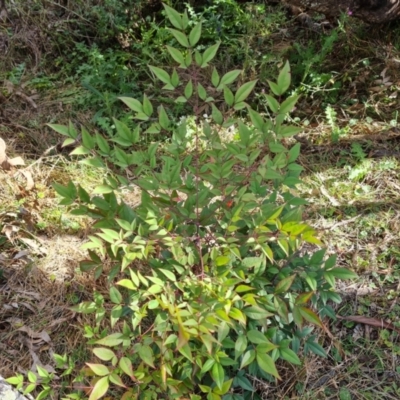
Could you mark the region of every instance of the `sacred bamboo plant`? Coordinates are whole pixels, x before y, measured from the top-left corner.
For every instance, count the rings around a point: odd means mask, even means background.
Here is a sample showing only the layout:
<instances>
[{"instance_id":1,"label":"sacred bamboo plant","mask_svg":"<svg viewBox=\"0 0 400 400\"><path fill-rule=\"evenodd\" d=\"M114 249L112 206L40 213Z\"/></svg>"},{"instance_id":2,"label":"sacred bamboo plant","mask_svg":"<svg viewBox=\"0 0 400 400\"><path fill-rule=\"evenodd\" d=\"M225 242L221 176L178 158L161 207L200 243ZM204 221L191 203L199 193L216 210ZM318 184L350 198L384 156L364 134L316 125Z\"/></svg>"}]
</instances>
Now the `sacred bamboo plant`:
<instances>
[{"instance_id":1,"label":"sacred bamboo plant","mask_svg":"<svg viewBox=\"0 0 400 400\"><path fill-rule=\"evenodd\" d=\"M186 103L194 115L196 127L194 137L189 136L185 119L177 124L162 103L156 107L145 93L141 99L121 97L122 102L132 110L136 126L133 130L115 119L115 135L110 138L81 129L82 144L71 153L83 157L82 162L106 170L104 182L90 195L82 185L71 182L65 187L54 183L54 188L74 215L88 215L96 220L90 240L84 245L90 257L81 263L81 271L92 272L96 278L106 273L109 283L109 295L96 293L93 301L80 304L73 309L83 313L95 313L97 323L84 329L97 361L88 363L79 376L91 388L89 400L96 400L108 393L114 399L258 399L253 377L271 382L281 379L277 365L283 362L299 365L309 351L324 356L324 350L311 333L314 325L323 327L320 316L335 317L329 301L340 302L340 297L334 292L335 278L349 279L355 275L344 268L334 268L335 257L325 258L325 249L309 254L301 250L304 243L320 244L313 229L302 221L302 206L307 203L293 194L302 168L296 161L300 151L299 143L289 148L281 140L297 133L299 129L284 122L298 99L296 95L283 98L290 85L290 68L288 62L283 66L275 82L268 82L270 93L266 96L273 118L266 118L245 103L258 81L237 84L243 77L238 69L221 75L210 64L221 45L217 43L201 52L197 50L202 28L201 22L189 30L187 13L180 14L165 4L165 11L173 27L170 31L177 45L166 48L177 65L176 69L148 66L153 75L178 102ZM50 125L58 132L67 136L66 145L76 140L79 131L70 126ZM129 190L140 189L141 199L136 206L129 206ZM58 366L73 372L66 355L57 357ZM71 399L86 398L83 392L77 390L65 397ZM142 139L148 134L163 138L150 144ZM42 386L47 395L53 390L46 380ZM227 129L234 133L232 138L226 139Z\"/></svg>"}]
</instances>

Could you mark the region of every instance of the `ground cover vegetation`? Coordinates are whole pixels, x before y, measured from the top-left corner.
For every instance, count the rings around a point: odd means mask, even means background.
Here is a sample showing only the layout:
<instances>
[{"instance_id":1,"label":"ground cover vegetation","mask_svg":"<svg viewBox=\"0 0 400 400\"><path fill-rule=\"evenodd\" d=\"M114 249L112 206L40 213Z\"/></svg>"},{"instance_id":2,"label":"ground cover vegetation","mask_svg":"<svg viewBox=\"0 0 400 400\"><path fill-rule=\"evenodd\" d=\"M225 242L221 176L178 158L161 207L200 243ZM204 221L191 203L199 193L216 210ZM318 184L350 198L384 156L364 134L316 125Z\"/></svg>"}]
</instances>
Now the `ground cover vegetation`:
<instances>
[{"instance_id":1,"label":"ground cover vegetation","mask_svg":"<svg viewBox=\"0 0 400 400\"><path fill-rule=\"evenodd\" d=\"M187 3L108 0L100 2L28 2L8 4L0 33L1 58L0 203L1 356L5 361L0 370L15 386L39 399L155 398L228 399L287 398L398 399L400 381L398 331L399 260L398 171L398 106L400 34L397 26L371 27L346 15L328 23L322 15L312 15L315 24L303 26L282 5L224 0Z\"/></svg>"}]
</instances>

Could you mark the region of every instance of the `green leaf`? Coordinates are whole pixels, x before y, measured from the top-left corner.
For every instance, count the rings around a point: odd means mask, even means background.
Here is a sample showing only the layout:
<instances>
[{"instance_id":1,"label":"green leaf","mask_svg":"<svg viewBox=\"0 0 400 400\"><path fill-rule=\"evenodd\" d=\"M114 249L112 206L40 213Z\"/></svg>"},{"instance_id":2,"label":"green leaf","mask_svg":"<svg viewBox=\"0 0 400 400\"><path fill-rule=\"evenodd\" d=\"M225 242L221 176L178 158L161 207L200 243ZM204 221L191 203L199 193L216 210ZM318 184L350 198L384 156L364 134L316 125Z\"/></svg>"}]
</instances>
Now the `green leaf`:
<instances>
[{"instance_id":1,"label":"green leaf","mask_svg":"<svg viewBox=\"0 0 400 400\"><path fill-rule=\"evenodd\" d=\"M337 261L337 255L335 254L331 256L325 261L325 269L328 269L333 268ZM321 251L317 252L313 255L316 255L318 254L318 256L314 258L314 256L313 256L311 260L313 264L318 264L322 263L326 251L323 252Z\"/></svg>"},{"instance_id":2,"label":"green leaf","mask_svg":"<svg viewBox=\"0 0 400 400\"><path fill-rule=\"evenodd\" d=\"M32 371L28 371L28 374L27 374L29 382L33 383L37 382L37 377Z\"/></svg>"},{"instance_id":3,"label":"green leaf","mask_svg":"<svg viewBox=\"0 0 400 400\"><path fill-rule=\"evenodd\" d=\"M81 163L95 168L104 168L105 166L102 160L98 157L91 157L93 158L88 158L81 161Z\"/></svg>"},{"instance_id":4,"label":"green leaf","mask_svg":"<svg viewBox=\"0 0 400 400\"><path fill-rule=\"evenodd\" d=\"M278 102L275 98L270 95L266 94L265 97L267 101L269 107L273 113L278 113L280 106Z\"/></svg>"},{"instance_id":5,"label":"green leaf","mask_svg":"<svg viewBox=\"0 0 400 400\"><path fill-rule=\"evenodd\" d=\"M236 359L242 355L246 349L247 347L247 339L245 335L239 335L236 341L235 346L235 359Z\"/></svg>"},{"instance_id":6,"label":"green leaf","mask_svg":"<svg viewBox=\"0 0 400 400\"><path fill-rule=\"evenodd\" d=\"M201 67L203 68L207 66L210 61L214 58L219 48L220 44L220 42L219 42L214 45L210 47L205 50L202 56L202 62Z\"/></svg>"},{"instance_id":7,"label":"green leaf","mask_svg":"<svg viewBox=\"0 0 400 400\"><path fill-rule=\"evenodd\" d=\"M192 61L192 53L189 51L188 51L185 58L185 63L186 67L189 67L191 65Z\"/></svg>"},{"instance_id":8,"label":"green leaf","mask_svg":"<svg viewBox=\"0 0 400 400\"><path fill-rule=\"evenodd\" d=\"M280 105L279 112L282 114L287 114L291 112L295 106L300 96L298 95L294 95L289 97Z\"/></svg>"},{"instance_id":9,"label":"green leaf","mask_svg":"<svg viewBox=\"0 0 400 400\"><path fill-rule=\"evenodd\" d=\"M134 118L136 119L140 119L142 121L148 121L149 119L148 115L144 113L139 113L135 115Z\"/></svg>"},{"instance_id":10,"label":"green leaf","mask_svg":"<svg viewBox=\"0 0 400 400\"><path fill-rule=\"evenodd\" d=\"M33 384L29 384L22 393L24 395L28 395L26 394L30 393L37 388L37 384L35 383L31 383Z\"/></svg>"},{"instance_id":11,"label":"green leaf","mask_svg":"<svg viewBox=\"0 0 400 400\"><path fill-rule=\"evenodd\" d=\"M244 314L251 319L255 320L259 320L269 318L267 317L273 316L273 314L259 307L254 306L250 306L243 309Z\"/></svg>"},{"instance_id":12,"label":"green leaf","mask_svg":"<svg viewBox=\"0 0 400 400\"><path fill-rule=\"evenodd\" d=\"M215 363L215 360L213 359L208 359L204 364L201 370L202 375L203 374L209 371Z\"/></svg>"},{"instance_id":13,"label":"green leaf","mask_svg":"<svg viewBox=\"0 0 400 400\"><path fill-rule=\"evenodd\" d=\"M203 58L200 52L196 50L195 53L195 61L198 66L201 66L203 62Z\"/></svg>"},{"instance_id":14,"label":"green leaf","mask_svg":"<svg viewBox=\"0 0 400 400\"><path fill-rule=\"evenodd\" d=\"M188 39L188 38L184 33L171 28L168 28L168 30L172 33L175 38L183 47L187 48L191 47L190 46Z\"/></svg>"},{"instance_id":15,"label":"green leaf","mask_svg":"<svg viewBox=\"0 0 400 400\"><path fill-rule=\"evenodd\" d=\"M268 354L262 353L257 352L256 357L257 362L259 367L265 372L271 375L276 377L277 379L281 379L279 375L274 362L272 358Z\"/></svg>"},{"instance_id":16,"label":"green leaf","mask_svg":"<svg viewBox=\"0 0 400 400\"><path fill-rule=\"evenodd\" d=\"M186 68L185 58L181 51L177 49L167 45L166 47L168 51L174 60L178 63L179 63L181 68Z\"/></svg>"},{"instance_id":17,"label":"green leaf","mask_svg":"<svg viewBox=\"0 0 400 400\"><path fill-rule=\"evenodd\" d=\"M76 191L69 186L63 186L57 183L52 183L52 186L55 191L62 197L70 199L74 199Z\"/></svg>"},{"instance_id":18,"label":"green leaf","mask_svg":"<svg viewBox=\"0 0 400 400\"><path fill-rule=\"evenodd\" d=\"M156 134L160 133L161 129L161 126L157 123L152 123L149 128L145 131L145 133L149 133Z\"/></svg>"},{"instance_id":19,"label":"green leaf","mask_svg":"<svg viewBox=\"0 0 400 400\"><path fill-rule=\"evenodd\" d=\"M223 124L223 116L220 110L218 110L216 106L213 103L212 105L212 117L216 124L221 125Z\"/></svg>"},{"instance_id":20,"label":"green leaf","mask_svg":"<svg viewBox=\"0 0 400 400\"><path fill-rule=\"evenodd\" d=\"M221 389L217 389L217 388L213 390L213 394L221 395L225 395L229 390L232 384L233 380L234 379L229 379L231 380L226 380L223 384Z\"/></svg>"},{"instance_id":21,"label":"green leaf","mask_svg":"<svg viewBox=\"0 0 400 400\"><path fill-rule=\"evenodd\" d=\"M154 358L153 351L150 346L146 345L141 345L143 346L140 346L138 353L143 362L154 368Z\"/></svg>"},{"instance_id":22,"label":"green leaf","mask_svg":"<svg viewBox=\"0 0 400 400\"><path fill-rule=\"evenodd\" d=\"M122 343L123 341L123 335L120 333L113 333L95 342L97 344L98 344L110 347L114 347Z\"/></svg>"},{"instance_id":23,"label":"green leaf","mask_svg":"<svg viewBox=\"0 0 400 400\"><path fill-rule=\"evenodd\" d=\"M249 112L251 120L254 126L261 132L263 132L264 122L264 120L262 116L257 112L250 108L249 107Z\"/></svg>"},{"instance_id":24,"label":"green leaf","mask_svg":"<svg viewBox=\"0 0 400 400\"><path fill-rule=\"evenodd\" d=\"M214 68L212 74L211 80L214 87L218 87L218 86L220 82L220 77L218 73L218 72L214 66Z\"/></svg>"},{"instance_id":25,"label":"green leaf","mask_svg":"<svg viewBox=\"0 0 400 400\"><path fill-rule=\"evenodd\" d=\"M244 325L246 324L246 317L241 310L238 309L234 307L233 306L229 312L229 317L230 317L240 322Z\"/></svg>"},{"instance_id":26,"label":"green leaf","mask_svg":"<svg viewBox=\"0 0 400 400\"><path fill-rule=\"evenodd\" d=\"M184 13L182 15L182 26L184 30L186 29L189 23L188 12L187 14L187 9L185 9Z\"/></svg>"},{"instance_id":27,"label":"green leaf","mask_svg":"<svg viewBox=\"0 0 400 400\"><path fill-rule=\"evenodd\" d=\"M156 309L159 305L159 301L155 299L148 301L148 308L151 309Z\"/></svg>"},{"instance_id":28,"label":"green leaf","mask_svg":"<svg viewBox=\"0 0 400 400\"><path fill-rule=\"evenodd\" d=\"M228 85L234 82L237 78L243 71L241 70L234 70L227 72L221 79L221 80L217 88L220 89L222 89L224 85Z\"/></svg>"},{"instance_id":29,"label":"green leaf","mask_svg":"<svg viewBox=\"0 0 400 400\"><path fill-rule=\"evenodd\" d=\"M256 289L252 287L247 285L238 285L235 290L238 293L242 293L248 291L254 290Z\"/></svg>"},{"instance_id":30,"label":"green leaf","mask_svg":"<svg viewBox=\"0 0 400 400\"><path fill-rule=\"evenodd\" d=\"M210 374L212 378L216 384L219 389L222 389L225 377L225 373L224 369L221 364L217 363L215 363L212 368Z\"/></svg>"},{"instance_id":31,"label":"green leaf","mask_svg":"<svg viewBox=\"0 0 400 400\"><path fill-rule=\"evenodd\" d=\"M223 266L229 264L229 263L231 260L232 259L228 256L217 256L215 260L216 266Z\"/></svg>"},{"instance_id":32,"label":"green leaf","mask_svg":"<svg viewBox=\"0 0 400 400\"><path fill-rule=\"evenodd\" d=\"M71 153L70 151L70 155L86 155L90 154L90 151L83 146L77 146Z\"/></svg>"},{"instance_id":33,"label":"green leaf","mask_svg":"<svg viewBox=\"0 0 400 400\"><path fill-rule=\"evenodd\" d=\"M289 87L291 82L291 78L290 65L288 61L287 60L284 66L278 75L277 84L278 87L280 92L279 95L281 95L285 93Z\"/></svg>"},{"instance_id":34,"label":"green leaf","mask_svg":"<svg viewBox=\"0 0 400 400\"><path fill-rule=\"evenodd\" d=\"M170 271L165 269L160 269L162 268L158 269L158 271L162 272L168 279L174 282L176 282L176 278L174 274Z\"/></svg>"},{"instance_id":35,"label":"green leaf","mask_svg":"<svg viewBox=\"0 0 400 400\"><path fill-rule=\"evenodd\" d=\"M105 240L110 242L111 243L120 239L120 238L119 234L115 230L106 228L102 228L104 229L101 229L102 233L98 233L96 234Z\"/></svg>"},{"instance_id":36,"label":"green leaf","mask_svg":"<svg viewBox=\"0 0 400 400\"><path fill-rule=\"evenodd\" d=\"M93 194L102 194L111 193L113 190L113 188L107 185L99 185L98 187L97 185L93 191Z\"/></svg>"},{"instance_id":37,"label":"green leaf","mask_svg":"<svg viewBox=\"0 0 400 400\"><path fill-rule=\"evenodd\" d=\"M317 281L314 277L310 276L306 276L305 279L311 290L314 291L317 289Z\"/></svg>"},{"instance_id":38,"label":"green leaf","mask_svg":"<svg viewBox=\"0 0 400 400\"><path fill-rule=\"evenodd\" d=\"M175 28L180 29L185 29L184 23L183 23L182 19L182 15L172 8L164 3L163 4L164 8L166 12L168 18L171 23Z\"/></svg>"},{"instance_id":39,"label":"green leaf","mask_svg":"<svg viewBox=\"0 0 400 400\"><path fill-rule=\"evenodd\" d=\"M188 99L192 96L193 92L193 85L192 80L189 80L189 81L185 87L184 92L184 96L185 94L186 99Z\"/></svg>"},{"instance_id":40,"label":"green leaf","mask_svg":"<svg viewBox=\"0 0 400 400\"><path fill-rule=\"evenodd\" d=\"M272 169L267 169L269 170L264 171L262 175L264 179L269 180L281 179L282 177L280 173Z\"/></svg>"},{"instance_id":41,"label":"green leaf","mask_svg":"<svg viewBox=\"0 0 400 400\"><path fill-rule=\"evenodd\" d=\"M91 150L94 148L95 144L95 140L83 126L81 130L82 138L82 142L84 147L90 150Z\"/></svg>"},{"instance_id":42,"label":"green leaf","mask_svg":"<svg viewBox=\"0 0 400 400\"><path fill-rule=\"evenodd\" d=\"M287 150L285 146L284 146L279 142L270 142L269 145L270 151L274 153L279 153L286 152Z\"/></svg>"},{"instance_id":43,"label":"green leaf","mask_svg":"<svg viewBox=\"0 0 400 400\"><path fill-rule=\"evenodd\" d=\"M58 133L62 135L67 136L73 139L75 139L77 138L77 134L75 134L75 131L71 131L71 130L68 126L57 124L47 124L49 127Z\"/></svg>"},{"instance_id":44,"label":"green leaf","mask_svg":"<svg viewBox=\"0 0 400 400\"><path fill-rule=\"evenodd\" d=\"M143 113L143 107L141 103L137 100L133 98L127 97L119 97L119 99L125 103L130 109L138 113Z\"/></svg>"},{"instance_id":45,"label":"green leaf","mask_svg":"<svg viewBox=\"0 0 400 400\"><path fill-rule=\"evenodd\" d=\"M111 350L106 348L100 347L99 348L95 348L93 349L93 353L100 359L103 361L109 361L116 357L115 353Z\"/></svg>"},{"instance_id":46,"label":"green leaf","mask_svg":"<svg viewBox=\"0 0 400 400\"><path fill-rule=\"evenodd\" d=\"M276 285L274 293L277 294L287 293L293 283L294 279L295 279L295 275L293 275L283 279Z\"/></svg>"},{"instance_id":47,"label":"green leaf","mask_svg":"<svg viewBox=\"0 0 400 400\"><path fill-rule=\"evenodd\" d=\"M324 349L319 344L314 342L315 341L307 340L306 344L305 345L305 351L310 351L315 354L321 357L324 357L324 359L327 355Z\"/></svg>"},{"instance_id":48,"label":"green leaf","mask_svg":"<svg viewBox=\"0 0 400 400\"><path fill-rule=\"evenodd\" d=\"M252 392L256 390L255 389L249 380L249 379L245 378L247 377L242 375L237 375L235 379L235 380L240 387L245 390L248 391ZM234 398L233 396L232 400L234 399L236 400L235 396ZM242 399L241 395L238 399L239 400L239 398Z\"/></svg>"},{"instance_id":49,"label":"green leaf","mask_svg":"<svg viewBox=\"0 0 400 400\"><path fill-rule=\"evenodd\" d=\"M249 350L243 355L241 363L240 368L241 369L252 363L254 361L256 354L255 350L254 349L250 349L252 350Z\"/></svg>"},{"instance_id":50,"label":"green leaf","mask_svg":"<svg viewBox=\"0 0 400 400\"><path fill-rule=\"evenodd\" d=\"M272 92L276 95L279 96L281 95L280 90L277 84L271 81L268 81L268 83Z\"/></svg>"},{"instance_id":51,"label":"green leaf","mask_svg":"<svg viewBox=\"0 0 400 400\"><path fill-rule=\"evenodd\" d=\"M267 344L271 343L266 337L263 333L257 330L250 330L247 332L247 336L250 342L256 344L260 344L264 343Z\"/></svg>"},{"instance_id":52,"label":"green leaf","mask_svg":"<svg viewBox=\"0 0 400 400\"><path fill-rule=\"evenodd\" d=\"M168 85L170 85L172 86L171 80L169 74L164 70L160 68L153 66L149 65L150 70L152 71L157 78ZM143 113L143 108L142 111Z\"/></svg>"},{"instance_id":53,"label":"green leaf","mask_svg":"<svg viewBox=\"0 0 400 400\"><path fill-rule=\"evenodd\" d=\"M132 363L129 358L125 357L122 357L119 361L119 366L124 373L130 377L133 378L134 376L133 370Z\"/></svg>"},{"instance_id":54,"label":"green leaf","mask_svg":"<svg viewBox=\"0 0 400 400\"><path fill-rule=\"evenodd\" d=\"M49 372L45 369L39 365L36 366L36 367L38 374L41 378L49 378L50 376Z\"/></svg>"},{"instance_id":55,"label":"green leaf","mask_svg":"<svg viewBox=\"0 0 400 400\"><path fill-rule=\"evenodd\" d=\"M109 381L114 384L124 388L126 388L126 387L119 375L113 372L109 376Z\"/></svg>"},{"instance_id":56,"label":"green leaf","mask_svg":"<svg viewBox=\"0 0 400 400\"><path fill-rule=\"evenodd\" d=\"M97 364L87 363L85 364L98 376L104 376L109 374L110 372L106 365L101 364Z\"/></svg>"},{"instance_id":57,"label":"green leaf","mask_svg":"<svg viewBox=\"0 0 400 400\"><path fill-rule=\"evenodd\" d=\"M180 96L174 101L177 103L186 103L187 101L187 99L185 97L181 96Z\"/></svg>"},{"instance_id":58,"label":"green leaf","mask_svg":"<svg viewBox=\"0 0 400 400\"><path fill-rule=\"evenodd\" d=\"M190 345L186 343L178 349L180 353L190 361L193 362L193 359L191 350Z\"/></svg>"},{"instance_id":59,"label":"green leaf","mask_svg":"<svg viewBox=\"0 0 400 400\"><path fill-rule=\"evenodd\" d=\"M97 400L106 394L108 390L109 386L109 380L108 376L105 376L98 380L94 386L89 398L89 400Z\"/></svg>"},{"instance_id":60,"label":"green leaf","mask_svg":"<svg viewBox=\"0 0 400 400\"><path fill-rule=\"evenodd\" d=\"M168 130L170 126L170 120L163 106L161 104L159 111L159 123L162 128Z\"/></svg>"},{"instance_id":61,"label":"green leaf","mask_svg":"<svg viewBox=\"0 0 400 400\"><path fill-rule=\"evenodd\" d=\"M257 82L257 80L252 80L254 81L247 82L240 87L236 92L235 97L235 104L237 104L243 102L249 95L253 89Z\"/></svg>"},{"instance_id":62,"label":"green leaf","mask_svg":"<svg viewBox=\"0 0 400 400\"><path fill-rule=\"evenodd\" d=\"M122 296L121 294L115 286L112 286L110 289L110 300L115 304L120 304L122 301Z\"/></svg>"},{"instance_id":63,"label":"green leaf","mask_svg":"<svg viewBox=\"0 0 400 400\"><path fill-rule=\"evenodd\" d=\"M300 153L300 143L296 143L290 150L288 154L288 163L291 163L295 161L298 157Z\"/></svg>"},{"instance_id":64,"label":"green leaf","mask_svg":"<svg viewBox=\"0 0 400 400\"><path fill-rule=\"evenodd\" d=\"M197 88L197 90L198 94L201 99L201 100L205 100L207 96L207 93L205 89L201 83L198 83Z\"/></svg>"},{"instance_id":65,"label":"green leaf","mask_svg":"<svg viewBox=\"0 0 400 400\"><path fill-rule=\"evenodd\" d=\"M285 126L281 127L281 129L279 133L280 136L284 137L288 137L293 136L301 132L302 130L303 129L295 126L286 125L288 126Z\"/></svg>"},{"instance_id":66,"label":"green leaf","mask_svg":"<svg viewBox=\"0 0 400 400\"><path fill-rule=\"evenodd\" d=\"M100 134L96 132L96 141L97 145L102 152L106 154L110 154L110 147L107 142L107 140L103 138Z\"/></svg>"},{"instance_id":67,"label":"green leaf","mask_svg":"<svg viewBox=\"0 0 400 400\"><path fill-rule=\"evenodd\" d=\"M229 106L233 106L234 102L234 96L231 90L226 86L224 86L224 97L225 101Z\"/></svg>"},{"instance_id":68,"label":"green leaf","mask_svg":"<svg viewBox=\"0 0 400 400\"><path fill-rule=\"evenodd\" d=\"M225 322L221 322L218 328L218 341L221 342L228 336L230 330L229 325Z\"/></svg>"},{"instance_id":69,"label":"green leaf","mask_svg":"<svg viewBox=\"0 0 400 400\"><path fill-rule=\"evenodd\" d=\"M42 391L40 392L36 398L36 400L44 400L50 398L51 392L52 390L49 386Z\"/></svg>"},{"instance_id":70,"label":"green leaf","mask_svg":"<svg viewBox=\"0 0 400 400\"><path fill-rule=\"evenodd\" d=\"M281 357L292 364L297 365L301 365L301 362L299 358L296 353L292 350L290 348L286 347L279 350L280 354Z\"/></svg>"},{"instance_id":71,"label":"green leaf","mask_svg":"<svg viewBox=\"0 0 400 400\"><path fill-rule=\"evenodd\" d=\"M123 279L119 281L118 280L117 284L131 290L135 290L137 289L133 282L131 280L127 279Z\"/></svg>"},{"instance_id":72,"label":"green leaf","mask_svg":"<svg viewBox=\"0 0 400 400\"><path fill-rule=\"evenodd\" d=\"M174 87L172 88L177 88L179 85L180 79L178 74L175 68L174 69L171 76L171 85Z\"/></svg>"},{"instance_id":73,"label":"green leaf","mask_svg":"<svg viewBox=\"0 0 400 400\"><path fill-rule=\"evenodd\" d=\"M153 112L153 107L147 96L144 93L143 100L143 111L148 117L152 117L151 116Z\"/></svg>"},{"instance_id":74,"label":"green leaf","mask_svg":"<svg viewBox=\"0 0 400 400\"><path fill-rule=\"evenodd\" d=\"M71 138L68 138L64 140L62 144L62 147L64 147L72 145L76 143L76 140Z\"/></svg>"},{"instance_id":75,"label":"green leaf","mask_svg":"<svg viewBox=\"0 0 400 400\"><path fill-rule=\"evenodd\" d=\"M202 23L200 22L195 25L195 26L191 31L189 35L189 42L192 47L194 47L198 42L201 36L202 27Z\"/></svg>"},{"instance_id":76,"label":"green leaf","mask_svg":"<svg viewBox=\"0 0 400 400\"><path fill-rule=\"evenodd\" d=\"M334 268L327 271L330 275L334 276L336 278L344 280L350 279L354 279L358 277L358 275L352 271L349 270L345 268Z\"/></svg>"}]
</instances>

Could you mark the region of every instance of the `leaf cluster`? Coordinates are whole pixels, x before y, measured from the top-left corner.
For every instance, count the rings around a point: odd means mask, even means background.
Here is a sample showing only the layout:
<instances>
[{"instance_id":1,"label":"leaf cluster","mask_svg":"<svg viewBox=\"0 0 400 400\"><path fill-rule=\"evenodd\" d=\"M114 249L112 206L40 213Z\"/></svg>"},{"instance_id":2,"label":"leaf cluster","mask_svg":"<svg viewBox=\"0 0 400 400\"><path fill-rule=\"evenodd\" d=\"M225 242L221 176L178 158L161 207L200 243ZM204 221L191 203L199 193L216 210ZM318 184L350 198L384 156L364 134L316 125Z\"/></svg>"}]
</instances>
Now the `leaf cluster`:
<instances>
[{"instance_id":1,"label":"leaf cluster","mask_svg":"<svg viewBox=\"0 0 400 400\"><path fill-rule=\"evenodd\" d=\"M107 171L107 165L114 165L114 173L105 174L104 181L90 195L81 184L53 185L65 205L71 207L74 215L89 215L95 220L93 232L85 246L90 256L80 264L83 272L93 272L96 278L106 273L110 284L107 297L96 292L93 300L74 307L77 312L95 314L95 326L86 327L86 335L99 362L87 363L84 372L92 387L90 400L97 400L111 390L121 390L120 399L188 398L193 399L259 399L251 378L273 381L281 379L277 366L278 361L299 365L308 352L324 356L325 352L312 334L310 325L324 327L320 317L335 317L329 302L340 302L340 297L334 292L335 280L351 278L355 275L344 268L335 268L335 257L325 258L325 250L303 255L302 244L320 245L315 231L302 220L302 208L307 202L293 194L302 169L296 162L300 152L299 143L288 149L282 140L299 132L299 128L284 123L299 98L295 95L278 102L290 86L290 68L287 62L274 82L269 82L271 92L267 97L272 114L268 119L245 103L257 82L252 81L233 87L242 71L236 70L221 75L213 68L210 85L205 87L199 79L202 70L209 67L219 48L219 42L199 52L195 47L201 38L202 23L191 26L186 12L181 14L164 4L167 16L173 26L170 30L182 48L166 48L177 65L171 72L152 66L148 67L168 92L181 89L175 101L188 103L192 107L196 123L196 142L202 140L207 146L189 151L186 121L177 126L171 121L163 105L156 109L145 94L141 100L122 96L121 101L132 111L136 127L132 129L115 119L116 134L110 138L82 129L80 133L72 126L50 125L59 133L67 137L65 145L71 144L81 135L81 144L71 153L82 158L81 162ZM140 203L134 208L123 201L122 191L134 185L141 189ZM145 132L160 133L172 139L167 143L153 143L146 147L141 146L141 137ZM222 133L227 127L237 132L235 141L222 141ZM249 117L248 123L236 116L236 110L245 110ZM211 111L210 119L202 118L205 104ZM111 269L104 269L106 259L113 261ZM181 75L191 76L183 85ZM81 398L75 393L67 398Z\"/></svg>"}]
</instances>

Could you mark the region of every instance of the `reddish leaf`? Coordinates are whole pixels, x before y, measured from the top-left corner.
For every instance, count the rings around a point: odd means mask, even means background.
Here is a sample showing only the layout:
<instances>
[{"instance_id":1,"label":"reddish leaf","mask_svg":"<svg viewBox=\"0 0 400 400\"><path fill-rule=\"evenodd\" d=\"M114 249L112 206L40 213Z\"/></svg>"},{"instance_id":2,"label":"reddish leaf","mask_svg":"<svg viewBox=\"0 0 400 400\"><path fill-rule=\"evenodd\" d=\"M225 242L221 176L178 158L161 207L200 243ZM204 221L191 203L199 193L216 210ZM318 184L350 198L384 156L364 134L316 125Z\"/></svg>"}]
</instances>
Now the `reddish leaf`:
<instances>
[{"instance_id":1,"label":"reddish leaf","mask_svg":"<svg viewBox=\"0 0 400 400\"><path fill-rule=\"evenodd\" d=\"M320 319L317 314L310 309L304 307L300 307L298 308L302 317L309 322L318 326L323 327L323 325Z\"/></svg>"}]
</instances>

